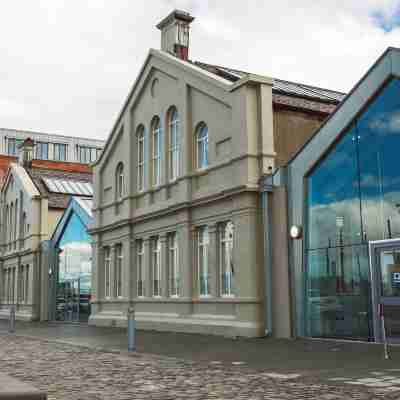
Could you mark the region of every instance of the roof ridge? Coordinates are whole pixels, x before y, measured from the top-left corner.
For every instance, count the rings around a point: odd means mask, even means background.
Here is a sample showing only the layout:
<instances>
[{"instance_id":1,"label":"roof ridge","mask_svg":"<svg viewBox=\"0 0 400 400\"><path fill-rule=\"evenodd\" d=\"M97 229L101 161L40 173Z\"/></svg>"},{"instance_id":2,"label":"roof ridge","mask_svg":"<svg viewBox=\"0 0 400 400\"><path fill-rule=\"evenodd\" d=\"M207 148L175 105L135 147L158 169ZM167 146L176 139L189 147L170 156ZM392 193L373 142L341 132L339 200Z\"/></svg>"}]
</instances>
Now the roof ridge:
<instances>
[{"instance_id":1,"label":"roof ridge","mask_svg":"<svg viewBox=\"0 0 400 400\"><path fill-rule=\"evenodd\" d=\"M330 89L323 87L308 84L300 82L272 77L273 80L279 82L298 85L299 86L312 90L312 89L321 90L334 93L341 95L346 95L346 93L341 91ZM246 71L241 70L216 64L204 63L206 62L198 61L191 61L195 64L198 64L211 67L223 69L234 72L236 72L247 75L252 75L253 73ZM256 74L258 75L267 77L267 75L262 74ZM334 100L336 99L331 99Z\"/></svg>"}]
</instances>

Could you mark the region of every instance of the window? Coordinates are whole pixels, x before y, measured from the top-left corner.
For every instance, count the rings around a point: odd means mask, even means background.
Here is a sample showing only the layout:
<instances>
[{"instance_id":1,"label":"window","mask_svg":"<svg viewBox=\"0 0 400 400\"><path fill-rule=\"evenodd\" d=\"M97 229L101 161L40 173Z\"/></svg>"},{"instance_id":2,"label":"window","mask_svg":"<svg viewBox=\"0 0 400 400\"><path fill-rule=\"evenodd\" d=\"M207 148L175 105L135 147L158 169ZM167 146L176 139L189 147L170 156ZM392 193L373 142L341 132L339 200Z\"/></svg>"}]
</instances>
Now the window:
<instances>
[{"instance_id":1,"label":"window","mask_svg":"<svg viewBox=\"0 0 400 400\"><path fill-rule=\"evenodd\" d=\"M19 224L18 217L19 217L18 210L19 212L18 203L18 198L15 203L15 209L14 222L13 226L14 224L13 231L14 229L13 235L14 245L14 249L16 248L17 232Z\"/></svg>"},{"instance_id":2,"label":"window","mask_svg":"<svg viewBox=\"0 0 400 400\"><path fill-rule=\"evenodd\" d=\"M138 160L138 170L137 185L138 191L144 191L145 171L145 136L144 127L142 126L138 128L137 136L137 140Z\"/></svg>"},{"instance_id":3,"label":"window","mask_svg":"<svg viewBox=\"0 0 400 400\"><path fill-rule=\"evenodd\" d=\"M232 222L228 222L221 225L220 234L220 261L221 289L221 296L233 296L233 285L234 267L233 256L234 234L234 226Z\"/></svg>"},{"instance_id":4,"label":"window","mask_svg":"<svg viewBox=\"0 0 400 400\"><path fill-rule=\"evenodd\" d=\"M153 284L153 297L157 297L161 296L161 242L159 237L154 237L152 240L152 262Z\"/></svg>"},{"instance_id":5,"label":"window","mask_svg":"<svg viewBox=\"0 0 400 400\"><path fill-rule=\"evenodd\" d=\"M6 243L8 240L8 231L10 227L9 222L9 207L10 206L6 205L5 217L4 222L4 236Z\"/></svg>"},{"instance_id":6,"label":"window","mask_svg":"<svg viewBox=\"0 0 400 400\"><path fill-rule=\"evenodd\" d=\"M97 148L93 147L78 145L77 146L77 158L78 162L88 164L95 161L98 157L100 153L101 150Z\"/></svg>"},{"instance_id":7,"label":"window","mask_svg":"<svg viewBox=\"0 0 400 400\"><path fill-rule=\"evenodd\" d=\"M25 302L28 302L29 300L29 273L30 267L28 263L25 268L25 286L24 288L25 292L24 296L25 300Z\"/></svg>"},{"instance_id":8,"label":"window","mask_svg":"<svg viewBox=\"0 0 400 400\"><path fill-rule=\"evenodd\" d=\"M138 297L142 297L145 295L144 288L145 275L144 266L144 256L145 258L144 251L144 245L143 240L137 240L136 242L137 256L137 295Z\"/></svg>"},{"instance_id":9,"label":"window","mask_svg":"<svg viewBox=\"0 0 400 400\"><path fill-rule=\"evenodd\" d=\"M18 155L18 147L23 141L22 139L10 138L8 138L7 141L7 149L8 155L14 156Z\"/></svg>"},{"instance_id":10,"label":"window","mask_svg":"<svg viewBox=\"0 0 400 400\"><path fill-rule=\"evenodd\" d=\"M18 279L19 283L18 284L18 297L20 302L24 302L25 300L25 282L24 265L21 265L19 271Z\"/></svg>"},{"instance_id":11,"label":"window","mask_svg":"<svg viewBox=\"0 0 400 400\"><path fill-rule=\"evenodd\" d=\"M123 163L119 163L117 167L116 174L116 196L117 200L121 200L123 198L124 194L124 170Z\"/></svg>"},{"instance_id":12,"label":"window","mask_svg":"<svg viewBox=\"0 0 400 400\"><path fill-rule=\"evenodd\" d=\"M123 251L122 244L117 244L115 250L116 254L115 275L115 297L122 297L122 275L123 255Z\"/></svg>"},{"instance_id":13,"label":"window","mask_svg":"<svg viewBox=\"0 0 400 400\"><path fill-rule=\"evenodd\" d=\"M209 142L208 134L208 130L207 125L201 124L197 130L196 139L196 144L197 164L197 168L202 169L207 167L209 163L208 156L208 140Z\"/></svg>"},{"instance_id":14,"label":"window","mask_svg":"<svg viewBox=\"0 0 400 400\"><path fill-rule=\"evenodd\" d=\"M54 146L54 160L59 161L67 161L67 145L65 144L56 143L52 146Z\"/></svg>"},{"instance_id":15,"label":"window","mask_svg":"<svg viewBox=\"0 0 400 400\"><path fill-rule=\"evenodd\" d=\"M170 284L170 297L178 297L180 294L180 281L179 260L178 239L176 231L169 235L168 239L169 249L169 262Z\"/></svg>"},{"instance_id":16,"label":"window","mask_svg":"<svg viewBox=\"0 0 400 400\"><path fill-rule=\"evenodd\" d=\"M49 159L49 143L43 142L36 142L35 147L36 155L36 159L47 160Z\"/></svg>"},{"instance_id":17,"label":"window","mask_svg":"<svg viewBox=\"0 0 400 400\"><path fill-rule=\"evenodd\" d=\"M110 247L105 247L104 250L104 267L105 287L105 297L111 297L111 256Z\"/></svg>"},{"instance_id":18,"label":"window","mask_svg":"<svg viewBox=\"0 0 400 400\"><path fill-rule=\"evenodd\" d=\"M23 212L22 216L21 227L20 226L21 232L21 247L24 248L25 244L25 240L27 232L27 219L26 212Z\"/></svg>"},{"instance_id":19,"label":"window","mask_svg":"<svg viewBox=\"0 0 400 400\"><path fill-rule=\"evenodd\" d=\"M158 186L161 181L161 130L160 121L157 116L152 123L152 177L153 181L152 182L154 186Z\"/></svg>"},{"instance_id":20,"label":"window","mask_svg":"<svg viewBox=\"0 0 400 400\"><path fill-rule=\"evenodd\" d=\"M197 240L198 250L198 255L197 259L198 267L199 289L199 296L210 296L210 279L208 261L208 254L209 240L208 227L204 226L198 229L198 236Z\"/></svg>"},{"instance_id":21,"label":"window","mask_svg":"<svg viewBox=\"0 0 400 400\"><path fill-rule=\"evenodd\" d=\"M8 234L9 238L9 245L11 249L11 244L13 237L14 223L13 225L14 211L14 205L12 202L10 207L9 224L9 230Z\"/></svg>"},{"instance_id":22,"label":"window","mask_svg":"<svg viewBox=\"0 0 400 400\"><path fill-rule=\"evenodd\" d=\"M170 111L169 126L169 177L171 181L175 180L179 175L180 151L180 145L179 140L180 142L179 131L179 122L177 110L174 108Z\"/></svg>"}]
</instances>

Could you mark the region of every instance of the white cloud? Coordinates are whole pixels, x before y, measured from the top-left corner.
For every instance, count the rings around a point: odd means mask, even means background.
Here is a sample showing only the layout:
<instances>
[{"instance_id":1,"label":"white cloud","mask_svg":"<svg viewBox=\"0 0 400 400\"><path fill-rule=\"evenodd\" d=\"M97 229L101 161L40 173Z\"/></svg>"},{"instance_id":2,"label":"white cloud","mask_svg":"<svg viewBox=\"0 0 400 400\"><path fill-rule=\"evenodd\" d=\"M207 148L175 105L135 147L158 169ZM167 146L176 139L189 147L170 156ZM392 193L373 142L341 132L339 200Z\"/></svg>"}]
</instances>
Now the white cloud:
<instances>
[{"instance_id":1,"label":"white cloud","mask_svg":"<svg viewBox=\"0 0 400 400\"><path fill-rule=\"evenodd\" d=\"M245 69L261 74L304 82L340 90L349 90L386 48L400 42L400 29L384 32L372 17L373 13L380 12L391 18L399 2L387 0L338 0L334 2L306 0L282 0L275 2L259 0L250 0L245 3L225 0L149 0L145 2L126 0L107 1L103 0L42 0L33 2L26 0L0 3L0 51L2 55L0 66L0 83L2 90L1 110L2 126L11 128L30 129L102 138L106 137L150 47L159 48L160 37L155 25L174 8L184 8L198 18L193 22L191 56L195 59Z\"/></svg>"}]
</instances>

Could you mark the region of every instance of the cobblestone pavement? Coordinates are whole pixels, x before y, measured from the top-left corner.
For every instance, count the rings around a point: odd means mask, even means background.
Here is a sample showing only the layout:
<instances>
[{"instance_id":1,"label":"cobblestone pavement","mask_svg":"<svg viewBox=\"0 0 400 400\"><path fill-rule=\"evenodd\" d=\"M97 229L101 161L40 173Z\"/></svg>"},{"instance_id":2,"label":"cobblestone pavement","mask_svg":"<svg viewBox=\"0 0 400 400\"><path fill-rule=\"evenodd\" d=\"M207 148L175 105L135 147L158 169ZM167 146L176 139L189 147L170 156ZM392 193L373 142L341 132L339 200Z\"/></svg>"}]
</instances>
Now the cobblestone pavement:
<instances>
[{"instance_id":1,"label":"cobblestone pavement","mask_svg":"<svg viewBox=\"0 0 400 400\"><path fill-rule=\"evenodd\" d=\"M350 381L338 378L323 381L316 375L287 374L270 370L253 369L241 362L224 363L219 361L204 362L183 360L146 354L134 354L106 351L22 336L0 335L0 367L2 372L33 385L48 392L49 400L108 399L118 400L151 399L171 399L184 400L217 399L221 400L246 399L250 400L267 399L271 400L292 399L344 400L349 399L400 399L400 382L396 387L395 376L390 377L387 372L376 372L369 382ZM380 374L384 375L388 384L383 387L372 385L374 379L378 379Z\"/></svg>"}]
</instances>

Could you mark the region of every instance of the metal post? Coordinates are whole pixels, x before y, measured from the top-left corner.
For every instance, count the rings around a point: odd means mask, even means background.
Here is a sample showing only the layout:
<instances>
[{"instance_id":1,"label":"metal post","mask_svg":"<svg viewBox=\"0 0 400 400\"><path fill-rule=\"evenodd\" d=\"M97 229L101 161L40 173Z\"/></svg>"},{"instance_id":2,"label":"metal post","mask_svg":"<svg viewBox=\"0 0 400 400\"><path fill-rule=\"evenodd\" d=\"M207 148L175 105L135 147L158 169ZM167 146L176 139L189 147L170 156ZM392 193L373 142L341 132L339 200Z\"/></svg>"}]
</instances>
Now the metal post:
<instances>
[{"instance_id":1,"label":"metal post","mask_svg":"<svg viewBox=\"0 0 400 400\"><path fill-rule=\"evenodd\" d=\"M9 326L9 333L15 333L15 329L16 311L16 307L15 305L11 305L10 309Z\"/></svg>"},{"instance_id":2,"label":"metal post","mask_svg":"<svg viewBox=\"0 0 400 400\"><path fill-rule=\"evenodd\" d=\"M387 339L385 323L384 310L384 306L383 304L379 304L379 313L381 318L382 330L382 335L384 347L384 357L387 361L390 357L389 352L388 340Z\"/></svg>"},{"instance_id":3,"label":"metal post","mask_svg":"<svg viewBox=\"0 0 400 400\"><path fill-rule=\"evenodd\" d=\"M136 331L135 322L135 314L134 307L132 303L130 303L127 313L128 341L128 352L132 352L136 350L135 343L135 329Z\"/></svg>"}]
</instances>

